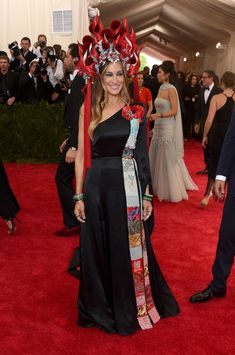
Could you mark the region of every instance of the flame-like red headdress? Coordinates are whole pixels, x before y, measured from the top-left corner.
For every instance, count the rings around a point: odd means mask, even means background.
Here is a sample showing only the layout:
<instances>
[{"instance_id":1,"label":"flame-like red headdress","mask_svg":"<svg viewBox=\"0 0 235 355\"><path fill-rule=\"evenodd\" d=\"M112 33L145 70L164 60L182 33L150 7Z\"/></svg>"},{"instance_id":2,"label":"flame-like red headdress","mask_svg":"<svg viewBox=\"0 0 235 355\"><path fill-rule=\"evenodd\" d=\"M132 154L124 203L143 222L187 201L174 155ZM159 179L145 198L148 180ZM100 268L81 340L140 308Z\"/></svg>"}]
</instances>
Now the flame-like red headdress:
<instances>
[{"instance_id":1,"label":"flame-like red headdress","mask_svg":"<svg viewBox=\"0 0 235 355\"><path fill-rule=\"evenodd\" d=\"M136 43L136 36L133 29L129 32L126 18L121 22L117 20L112 21L109 28L104 28L99 16L96 16L92 22L89 28L91 35L87 35L83 37L82 43L78 43L80 59L78 63L78 68L80 73L86 81L87 85L87 91L84 106L84 150L85 154L84 159L84 174L90 166L91 161L90 142L88 134L88 130L90 122L91 92L91 81L96 79L101 67L108 62L114 63L120 61L126 70L128 77L137 74L140 64L139 54L140 50Z\"/></svg>"},{"instance_id":2,"label":"flame-like red headdress","mask_svg":"<svg viewBox=\"0 0 235 355\"><path fill-rule=\"evenodd\" d=\"M92 22L89 28L91 35L84 36L81 45L79 42L79 50L80 60L78 64L79 68L85 77L87 77L95 79L100 68L107 62L121 62L129 76L134 75L138 72L140 63L139 54L140 51L136 43L136 36L133 29L129 32L126 18L123 19L122 23L117 20L112 21L109 28L104 28L99 16L96 16Z\"/></svg>"}]
</instances>

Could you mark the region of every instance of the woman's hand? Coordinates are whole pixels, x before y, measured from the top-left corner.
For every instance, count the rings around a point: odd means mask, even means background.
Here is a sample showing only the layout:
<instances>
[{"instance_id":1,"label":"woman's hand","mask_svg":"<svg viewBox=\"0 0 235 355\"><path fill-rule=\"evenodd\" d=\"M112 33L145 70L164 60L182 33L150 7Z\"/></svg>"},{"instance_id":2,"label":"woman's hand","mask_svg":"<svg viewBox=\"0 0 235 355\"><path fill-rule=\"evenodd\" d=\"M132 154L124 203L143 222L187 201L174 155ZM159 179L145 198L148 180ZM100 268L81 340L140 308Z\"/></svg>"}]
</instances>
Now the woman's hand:
<instances>
[{"instance_id":1,"label":"woman's hand","mask_svg":"<svg viewBox=\"0 0 235 355\"><path fill-rule=\"evenodd\" d=\"M202 140L202 144L203 148L207 148L206 147L208 143L208 137L206 136L204 136Z\"/></svg>"},{"instance_id":2,"label":"woman's hand","mask_svg":"<svg viewBox=\"0 0 235 355\"><path fill-rule=\"evenodd\" d=\"M155 120L159 118L163 118L162 114L163 113L159 111L154 114L151 114L149 120L151 121Z\"/></svg>"},{"instance_id":3,"label":"woman's hand","mask_svg":"<svg viewBox=\"0 0 235 355\"><path fill-rule=\"evenodd\" d=\"M85 206L83 201L81 200L75 203L74 213L76 217L81 223L85 223L86 216L85 215Z\"/></svg>"},{"instance_id":4,"label":"woman's hand","mask_svg":"<svg viewBox=\"0 0 235 355\"><path fill-rule=\"evenodd\" d=\"M196 123L194 126L194 132L197 134L199 134L200 129L200 125Z\"/></svg>"},{"instance_id":5,"label":"woman's hand","mask_svg":"<svg viewBox=\"0 0 235 355\"><path fill-rule=\"evenodd\" d=\"M150 201L143 200L143 220L145 221L149 218L151 214L153 209L152 204Z\"/></svg>"},{"instance_id":6,"label":"woman's hand","mask_svg":"<svg viewBox=\"0 0 235 355\"><path fill-rule=\"evenodd\" d=\"M153 121L157 119L157 117L158 119L157 114L151 114L149 118L150 121Z\"/></svg>"}]
</instances>

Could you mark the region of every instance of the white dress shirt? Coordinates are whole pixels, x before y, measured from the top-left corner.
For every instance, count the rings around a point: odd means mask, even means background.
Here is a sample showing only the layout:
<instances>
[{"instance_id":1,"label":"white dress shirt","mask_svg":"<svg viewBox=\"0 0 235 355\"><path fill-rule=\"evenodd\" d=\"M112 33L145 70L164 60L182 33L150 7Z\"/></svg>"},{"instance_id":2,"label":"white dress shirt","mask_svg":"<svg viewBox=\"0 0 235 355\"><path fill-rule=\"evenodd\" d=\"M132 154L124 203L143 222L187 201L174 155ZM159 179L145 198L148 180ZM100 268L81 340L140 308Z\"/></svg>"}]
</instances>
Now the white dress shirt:
<instances>
[{"instance_id":1,"label":"white dress shirt","mask_svg":"<svg viewBox=\"0 0 235 355\"><path fill-rule=\"evenodd\" d=\"M204 92L204 98L206 104L208 99L208 98L210 94L210 93L214 86L214 81L209 87L209 89L206 89Z\"/></svg>"},{"instance_id":2,"label":"white dress shirt","mask_svg":"<svg viewBox=\"0 0 235 355\"><path fill-rule=\"evenodd\" d=\"M225 182L227 178L225 176L221 175L216 175L215 181L216 180L224 181Z\"/></svg>"},{"instance_id":3,"label":"white dress shirt","mask_svg":"<svg viewBox=\"0 0 235 355\"><path fill-rule=\"evenodd\" d=\"M46 69L47 69L47 73L50 81L54 88L55 86L55 85L59 83L59 81L63 79L64 76L63 63L60 59L57 59L56 62L56 67L53 69L49 64Z\"/></svg>"}]
</instances>

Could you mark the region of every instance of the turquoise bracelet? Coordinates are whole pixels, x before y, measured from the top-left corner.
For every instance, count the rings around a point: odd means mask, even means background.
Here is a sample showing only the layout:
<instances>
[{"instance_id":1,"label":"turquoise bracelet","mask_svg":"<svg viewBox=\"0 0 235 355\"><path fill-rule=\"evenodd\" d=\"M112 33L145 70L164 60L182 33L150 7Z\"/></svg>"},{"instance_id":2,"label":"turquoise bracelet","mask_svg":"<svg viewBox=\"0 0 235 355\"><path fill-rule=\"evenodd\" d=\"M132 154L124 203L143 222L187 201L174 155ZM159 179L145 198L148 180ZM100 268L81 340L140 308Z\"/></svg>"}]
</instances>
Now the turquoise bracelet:
<instances>
[{"instance_id":1,"label":"turquoise bracelet","mask_svg":"<svg viewBox=\"0 0 235 355\"><path fill-rule=\"evenodd\" d=\"M144 194L143 196L143 200L145 200L151 202L152 202L153 198L153 195Z\"/></svg>"},{"instance_id":2,"label":"turquoise bracelet","mask_svg":"<svg viewBox=\"0 0 235 355\"><path fill-rule=\"evenodd\" d=\"M78 193L80 194L75 194L73 197L73 201L77 202L78 201L83 201L84 199L84 194L82 193Z\"/></svg>"}]
</instances>

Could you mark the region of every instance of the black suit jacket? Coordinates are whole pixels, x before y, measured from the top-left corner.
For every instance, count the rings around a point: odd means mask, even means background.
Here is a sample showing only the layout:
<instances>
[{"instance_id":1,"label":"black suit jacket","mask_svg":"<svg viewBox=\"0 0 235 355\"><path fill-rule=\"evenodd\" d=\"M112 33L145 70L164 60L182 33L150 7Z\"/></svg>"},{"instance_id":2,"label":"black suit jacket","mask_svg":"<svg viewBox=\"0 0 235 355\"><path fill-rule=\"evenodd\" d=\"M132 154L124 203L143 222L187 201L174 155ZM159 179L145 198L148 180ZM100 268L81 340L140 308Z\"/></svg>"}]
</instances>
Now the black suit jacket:
<instances>
[{"instance_id":1,"label":"black suit jacket","mask_svg":"<svg viewBox=\"0 0 235 355\"><path fill-rule=\"evenodd\" d=\"M154 102L158 94L159 88L160 88L160 84L157 78L153 77L155 78L153 78L145 83L144 82L144 87L146 87L150 89L152 95L152 99L153 107L152 113L155 113L156 111L154 104Z\"/></svg>"},{"instance_id":2,"label":"black suit jacket","mask_svg":"<svg viewBox=\"0 0 235 355\"><path fill-rule=\"evenodd\" d=\"M16 58L12 61L10 63L10 70L14 71L18 71L18 72L23 70L28 71L29 67L29 64L32 60L37 58L37 56L33 53L30 51L28 51L26 55L24 55L22 49L20 49L21 54L23 55L26 61L26 62L23 66L20 61L20 60Z\"/></svg>"},{"instance_id":3,"label":"black suit jacket","mask_svg":"<svg viewBox=\"0 0 235 355\"><path fill-rule=\"evenodd\" d=\"M219 161L217 169L216 175L222 175L226 177L226 178L230 178L232 183L235 183L235 110L234 108L232 115L229 127L226 134L221 152ZM235 194L235 189L234 191L234 196Z\"/></svg>"},{"instance_id":4,"label":"black suit jacket","mask_svg":"<svg viewBox=\"0 0 235 355\"><path fill-rule=\"evenodd\" d=\"M203 127L201 127L201 129L203 128L204 130L204 124L208 114L210 103L211 100L213 96L222 92L223 90L220 88L214 85L211 91L207 101L205 104L205 101L204 96L205 88L201 88L201 89L199 92L199 98L197 103L196 112L196 118L195 116L196 123L200 123Z\"/></svg>"},{"instance_id":5,"label":"black suit jacket","mask_svg":"<svg viewBox=\"0 0 235 355\"><path fill-rule=\"evenodd\" d=\"M37 102L41 100L46 100L50 102L50 98L53 90L53 88L51 84L48 79L45 83L40 76L38 76L37 81L37 88L35 88L35 85L34 80L28 73L24 72L23 72L20 77L19 84L19 92L18 96L20 101L27 103Z\"/></svg>"},{"instance_id":6,"label":"black suit jacket","mask_svg":"<svg viewBox=\"0 0 235 355\"><path fill-rule=\"evenodd\" d=\"M37 57L33 52L29 51L28 51L26 55L24 55L25 61L26 59L25 69L27 70L29 69L29 65L32 60L37 58Z\"/></svg>"},{"instance_id":7,"label":"black suit jacket","mask_svg":"<svg viewBox=\"0 0 235 355\"><path fill-rule=\"evenodd\" d=\"M85 83L83 78L81 76L77 75L74 79L71 84L70 89L67 95L65 102L64 117L65 127L70 129L69 144L70 147L74 147L77 148L78 144L78 132L79 112L82 104L84 100L84 96L82 92Z\"/></svg>"},{"instance_id":8,"label":"black suit jacket","mask_svg":"<svg viewBox=\"0 0 235 355\"><path fill-rule=\"evenodd\" d=\"M2 75L4 74L0 73L0 91L4 93L5 92L7 91L9 95L9 97L17 97L19 80L19 74L14 72L8 71L6 75Z\"/></svg>"}]
</instances>

